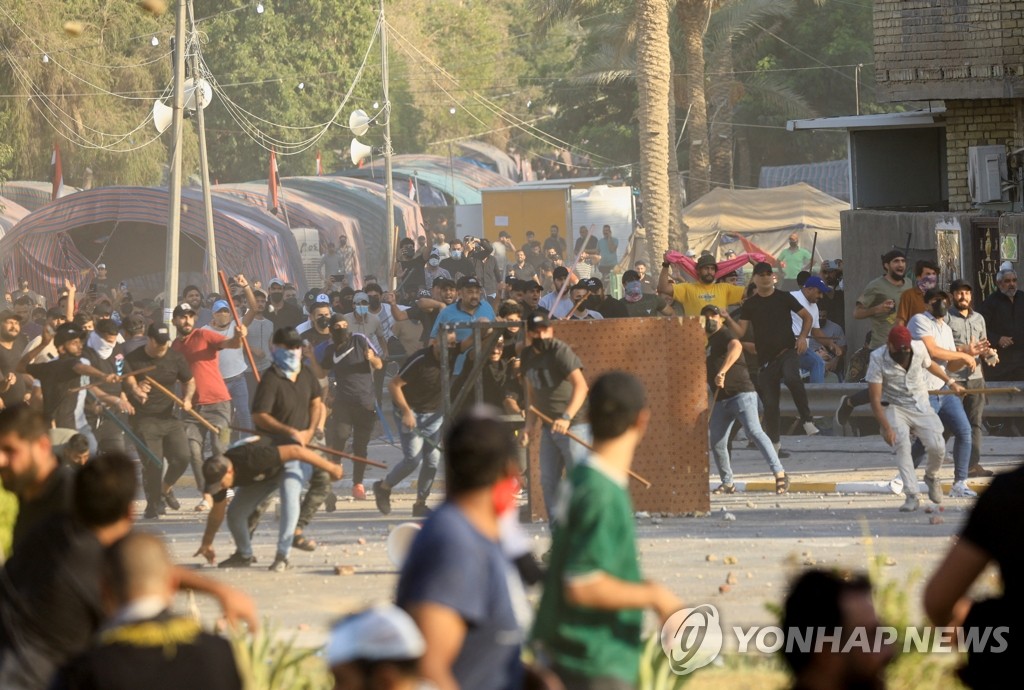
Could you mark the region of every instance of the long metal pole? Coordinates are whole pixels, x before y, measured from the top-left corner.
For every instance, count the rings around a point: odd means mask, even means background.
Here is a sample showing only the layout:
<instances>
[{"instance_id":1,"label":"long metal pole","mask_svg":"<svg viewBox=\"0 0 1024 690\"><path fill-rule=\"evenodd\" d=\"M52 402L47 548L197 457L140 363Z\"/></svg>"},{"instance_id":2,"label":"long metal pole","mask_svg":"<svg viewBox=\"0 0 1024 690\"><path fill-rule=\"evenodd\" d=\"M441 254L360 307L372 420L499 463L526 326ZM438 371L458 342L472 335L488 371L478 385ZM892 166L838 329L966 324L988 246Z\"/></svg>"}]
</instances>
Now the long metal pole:
<instances>
[{"instance_id":1,"label":"long metal pole","mask_svg":"<svg viewBox=\"0 0 1024 690\"><path fill-rule=\"evenodd\" d=\"M391 291L395 289L395 274L394 269L395 253L397 242L397 229L394 223L394 212L392 166L392 154L390 121L392 112L389 94L388 39L388 27L385 19L384 0L380 0L380 35L382 67L381 71L383 99L383 107L385 112L384 125L384 156L385 178L385 228L388 286Z\"/></svg>"},{"instance_id":2,"label":"long metal pole","mask_svg":"<svg viewBox=\"0 0 1024 690\"><path fill-rule=\"evenodd\" d=\"M191 20L191 30L192 38L196 45L192 57L192 75L194 87L202 186L206 231L207 261L210 291L217 291L219 274L214 231L213 213L205 130L204 109L204 90L198 87L200 78L198 48L198 33L195 26L194 1L189 0L189 13Z\"/></svg>"},{"instance_id":3,"label":"long metal pole","mask_svg":"<svg viewBox=\"0 0 1024 690\"><path fill-rule=\"evenodd\" d=\"M179 239L180 232L183 118L185 67L185 52L186 0L178 0L175 31L174 89L172 103L172 137L169 184L169 201L166 244L164 313L163 321L169 324L178 295Z\"/></svg>"}]
</instances>

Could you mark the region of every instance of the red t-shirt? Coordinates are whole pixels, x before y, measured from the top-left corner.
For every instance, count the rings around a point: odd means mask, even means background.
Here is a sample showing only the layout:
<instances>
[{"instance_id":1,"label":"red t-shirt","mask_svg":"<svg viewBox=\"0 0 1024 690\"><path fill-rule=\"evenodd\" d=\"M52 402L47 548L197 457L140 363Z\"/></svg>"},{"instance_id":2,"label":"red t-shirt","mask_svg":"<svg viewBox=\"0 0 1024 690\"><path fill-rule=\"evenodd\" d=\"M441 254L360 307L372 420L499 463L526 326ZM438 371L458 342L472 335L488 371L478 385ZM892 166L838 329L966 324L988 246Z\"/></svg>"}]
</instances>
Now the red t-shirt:
<instances>
[{"instance_id":1,"label":"red t-shirt","mask_svg":"<svg viewBox=\"0 0 1024 690\"><path fill-rule=\"evenodd\" d=\"M227 338L210 330L196 328L188 336L176 338L172 345L173 349L183 354L192 370L196 386L196 392L192 403L196 405L205 405L230 401L231 397L224 382L219 366L219 350L217 346Z\"/></svg>"}]
</instances>

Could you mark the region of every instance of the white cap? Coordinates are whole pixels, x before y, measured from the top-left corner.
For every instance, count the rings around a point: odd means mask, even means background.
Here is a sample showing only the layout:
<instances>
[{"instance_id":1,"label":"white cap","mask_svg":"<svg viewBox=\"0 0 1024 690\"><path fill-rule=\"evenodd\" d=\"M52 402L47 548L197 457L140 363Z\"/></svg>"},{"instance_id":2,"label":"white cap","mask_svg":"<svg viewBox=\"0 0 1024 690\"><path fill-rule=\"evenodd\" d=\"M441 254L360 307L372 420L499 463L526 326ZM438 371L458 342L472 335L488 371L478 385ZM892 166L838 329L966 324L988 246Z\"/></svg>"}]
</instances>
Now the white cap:
<instances>
[{"instance_id":1,"label":"white cap","mask_svg":"<svg viewBox=\"0 0 1024 690\"><path fill-rule=\"evenodd\" d=\"M381 604L345 618L332 629L325 652L328 666L333 667L356 660L372 661L389 660L411 660L420 658L425 652L425 642L415 623L405 611L392 604Z\"/></svg>"},{"instance_id":2,"label":"white cap","mask_svg":"<svg viewBox=\"0 0 1024 690\"><path fill-rule=\"evenodd\" d=\"M1009 261L1003 261L999 268L999 272L1008 271L1013 271L1014 269L1012 263Z\"/></svg>"}]
</instances>

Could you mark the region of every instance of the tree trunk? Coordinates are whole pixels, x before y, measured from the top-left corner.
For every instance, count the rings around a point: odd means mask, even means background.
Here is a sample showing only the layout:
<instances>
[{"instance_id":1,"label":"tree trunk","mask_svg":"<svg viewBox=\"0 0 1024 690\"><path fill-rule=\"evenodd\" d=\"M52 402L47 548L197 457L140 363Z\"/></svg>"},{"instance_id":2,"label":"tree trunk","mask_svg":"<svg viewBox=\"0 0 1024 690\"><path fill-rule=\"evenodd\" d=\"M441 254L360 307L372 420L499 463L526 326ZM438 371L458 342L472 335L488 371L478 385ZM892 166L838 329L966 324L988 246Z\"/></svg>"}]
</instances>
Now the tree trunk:
<instances>
[{"instance_id":1,"label":"tree trunk","mask_svg":"<svg viewBox=\"0 0 1024 690\"><path fill-rule=\"evenodd\" d=\"M718 53L713 65L713 71L720 75L720 87L713 90L710 104L711 110L709 129L711 168L710 178L712 187L733 187L733 145L734 129L732 125L734 107L733 89L739 85L733 76L733 61L730 40Z\"/></svg>"},{"instance_id":2,"label":"tree trunk","mask_svg":"<svg viewBox=\"0 0 1024 690\"><path fill-rule=\"evenodd\" d=\"M677 121L677 86L675 73L670 80L669 113L669 166L668 171L670 208L669 231L669 247L682 250L688 247L688 239L686 233L686 227L682 221L682 211L686 204L685 191L679 169L677 142L678 138Z\"/></svg>"},{"instance_id":3,"label":"tree trunk","mask_svg":"<svg viewBox=\"0 0 1024 690\"><path fill-rule=\"evenodd\" d=\"M687 139L689 143L689 170L688 199L691 203L710 191L709 174L709 154L707 112L707 105L705 97L705 61L703 41L708 18L710 0L678 0L676 7L677 18L682 29L687 76L686 96L689 113L687 127Z\"/></svg>"},{"instance_id":4,"label":"tree trunk","mask_svg":"<svg viewBox=\"0 0 1024 690\"><path fill-rule=\"evenodd\" d=\"M639 136L644 222L652 258L658 262L667 249L670 218L670 197L668 169L670 148L669 135L669 102L672 65L668 32L669 0L637 0L637 64L636 73L639 103Z\"/></svg>"}]
</instances>

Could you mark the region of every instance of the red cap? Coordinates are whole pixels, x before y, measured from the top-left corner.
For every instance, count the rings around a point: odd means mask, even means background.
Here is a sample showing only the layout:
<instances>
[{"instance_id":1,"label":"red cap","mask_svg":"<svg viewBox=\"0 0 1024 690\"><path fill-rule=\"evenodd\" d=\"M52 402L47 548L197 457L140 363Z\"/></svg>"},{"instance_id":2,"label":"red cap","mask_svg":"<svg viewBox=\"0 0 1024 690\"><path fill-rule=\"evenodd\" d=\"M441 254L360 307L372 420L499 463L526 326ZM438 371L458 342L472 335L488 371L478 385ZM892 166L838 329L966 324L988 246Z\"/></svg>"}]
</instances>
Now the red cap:
<instances>
[{"instance_id":1,"label":"red cap","mask_svg":"<svg viewBox=\"0 0 1024 690\"><path fill-rule=\"evenodd\" d=\"M909 331L905 326L897 325L891 329L888 339L888 343L892 348L899 349L910 348L912 339Z\"/></svg>"}]
</instances>

